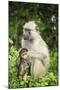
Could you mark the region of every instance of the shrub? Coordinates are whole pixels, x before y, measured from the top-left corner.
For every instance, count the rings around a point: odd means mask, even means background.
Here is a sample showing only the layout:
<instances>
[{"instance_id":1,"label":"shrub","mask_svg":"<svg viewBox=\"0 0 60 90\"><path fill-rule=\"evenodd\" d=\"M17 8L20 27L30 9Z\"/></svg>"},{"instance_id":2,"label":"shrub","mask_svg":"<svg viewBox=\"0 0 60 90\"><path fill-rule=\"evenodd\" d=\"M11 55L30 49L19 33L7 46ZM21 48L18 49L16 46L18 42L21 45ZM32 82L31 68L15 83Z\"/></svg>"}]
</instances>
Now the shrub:
<instances>
[{"instance_id":1,"label":"shrub","mask_svg":"<svg viewBox=\"0 0 60 90\"><path fill-rule=\"evenodd\" d=\"M48 73L43 77L38 79L34 79L29 76L26 74L24 75L23 79L18 79L17 76L17 69L16 60L18 53L17 49L13 46L10 48L9 54L9 58L8 63L9 64L8 71L9 85L8 84L9 88L19 88L32 87L46 86L58 85L58 73L57 75L58 71L58 66L57 68L58 64L57 53L57 50L52 50L50 54L51 58L50 63L50 67Z\"/></svg>"}]
</instances>

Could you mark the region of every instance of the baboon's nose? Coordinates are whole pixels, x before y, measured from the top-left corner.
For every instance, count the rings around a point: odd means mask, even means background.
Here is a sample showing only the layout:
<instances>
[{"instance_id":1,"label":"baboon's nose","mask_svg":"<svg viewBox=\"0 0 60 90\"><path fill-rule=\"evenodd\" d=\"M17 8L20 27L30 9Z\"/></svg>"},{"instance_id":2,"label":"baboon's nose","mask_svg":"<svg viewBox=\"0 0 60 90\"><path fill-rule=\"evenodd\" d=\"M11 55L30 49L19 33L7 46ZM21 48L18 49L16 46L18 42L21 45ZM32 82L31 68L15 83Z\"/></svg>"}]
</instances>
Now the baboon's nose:
<instances>
[{"instance_id":1,"label":"baboon's nose","mask_svg":"<svg viewBox=\"0 0 60 90\"><path fill-rule=\"evenodd\" d=\"M23 36L24 40L28 40L29 36L27 32L25 33L27 34L23 33Z\"/></svg>"},{"instance_id":2,"label":"baboon's nose","mask_svg":"<svg viewBox=\"0 0 60 90\"><path fill-rule=\"evenodd\" d=\"M29 36L25 36L24 34L24 40L28 40L29 38Z\"/></svg>"}]
</instances>

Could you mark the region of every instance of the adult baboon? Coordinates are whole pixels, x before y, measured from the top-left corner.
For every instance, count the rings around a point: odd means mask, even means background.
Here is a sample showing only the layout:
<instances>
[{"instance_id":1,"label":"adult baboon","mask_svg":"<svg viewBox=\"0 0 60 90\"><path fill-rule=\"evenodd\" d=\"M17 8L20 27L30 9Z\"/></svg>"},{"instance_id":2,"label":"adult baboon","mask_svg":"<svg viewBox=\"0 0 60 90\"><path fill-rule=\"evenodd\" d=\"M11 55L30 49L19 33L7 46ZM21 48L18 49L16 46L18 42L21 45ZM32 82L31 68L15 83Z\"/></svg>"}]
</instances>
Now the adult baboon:
<instances>
[{"instance_id":1,"label":"adult baboon","mask_svg":"<svg viewBox=\"0 0 60 90\"><path fill-rule=\"evenodd\" d=\"M46 74L47 71L49 66L49 52L48 47L44 40L42 38L40 34L39 33L38 29L39 29L35 22L34 21L30 21L26 23L23 27L23 37L21 43L22 48L24 48L28 49L29 55L31 58L31 76L35 78L40 77Z\"/></svg>"}]
</instances>

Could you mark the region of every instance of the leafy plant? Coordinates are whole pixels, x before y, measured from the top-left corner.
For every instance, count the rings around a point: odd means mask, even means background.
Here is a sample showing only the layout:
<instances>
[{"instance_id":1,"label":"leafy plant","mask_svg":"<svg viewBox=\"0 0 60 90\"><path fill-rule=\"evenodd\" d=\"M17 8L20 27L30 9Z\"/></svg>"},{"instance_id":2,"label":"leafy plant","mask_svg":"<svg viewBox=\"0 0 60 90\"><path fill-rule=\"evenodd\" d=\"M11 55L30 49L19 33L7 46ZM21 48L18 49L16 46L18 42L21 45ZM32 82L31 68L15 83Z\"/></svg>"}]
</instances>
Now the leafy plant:
<instances>
[{"instance_id":1,"label":"leafy plant","mask_svg":"<svg viewBox=\"0 0 60 90\"><path fill-rule=\"evenodd\" d=\"M57 62L57 51L56 50L52 50L51 53L50 57L51 55L50 65L49 72L43 77L36 79L31 78L31 76L28 76L26 73L23 78L24 79L18 79L17 76L17 69L16 60L18 53L17 49L13 46L10 48L9 57L9 62L8 60L9 66L9 71L8 69L9 73L9 88L21 88L30 87L34 87L47 86L58 85L58 73L57 75L58 71L57 65L58 67Z\"/></svg>"}]
</instances>

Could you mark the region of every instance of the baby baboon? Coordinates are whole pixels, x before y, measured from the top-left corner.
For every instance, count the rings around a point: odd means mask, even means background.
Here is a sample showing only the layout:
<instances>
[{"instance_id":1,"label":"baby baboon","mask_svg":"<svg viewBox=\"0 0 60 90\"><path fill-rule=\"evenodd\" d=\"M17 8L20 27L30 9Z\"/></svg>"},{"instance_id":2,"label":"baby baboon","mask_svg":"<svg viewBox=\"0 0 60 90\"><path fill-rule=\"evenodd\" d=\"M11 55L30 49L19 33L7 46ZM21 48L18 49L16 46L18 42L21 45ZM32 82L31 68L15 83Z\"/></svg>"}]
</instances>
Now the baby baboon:
<instances>
[{"instance_id":1,"label":"baby baboon","mask_svg":"<svg viewBox=\"0 0 60 90\"><path fill-rule=\"evenodd\" d=\"M28 54L28 50L26 48L22 48L19 53L20 63L19 61L18 72L18 78L22 78L23 77L25 73L30 74L29 71L30 71L29 68L30 64L29 66L28 56L29 58Z\"/></svg>"}]
</instances>

